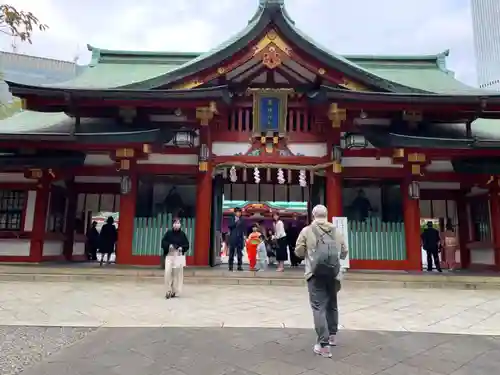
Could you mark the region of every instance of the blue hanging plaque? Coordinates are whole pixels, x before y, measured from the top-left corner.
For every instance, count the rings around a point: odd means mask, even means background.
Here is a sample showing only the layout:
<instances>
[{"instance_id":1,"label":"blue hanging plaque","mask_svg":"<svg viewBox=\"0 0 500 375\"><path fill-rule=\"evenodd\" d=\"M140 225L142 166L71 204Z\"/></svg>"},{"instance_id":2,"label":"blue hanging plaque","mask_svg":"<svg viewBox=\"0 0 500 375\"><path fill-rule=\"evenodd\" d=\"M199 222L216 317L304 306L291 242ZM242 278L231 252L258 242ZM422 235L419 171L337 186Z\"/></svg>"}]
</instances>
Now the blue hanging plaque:
<instances>
[{"instance_id":1,"label":"blue hanging plaque","mask_svg":"<svg viewBox=\"0 0 500 375\"><path fill-rule=\"evenodd\" d=\"M266 91L258 91L254 92L253 112L254 118L254 130L257 134L268 133L275 133L284 134L286 128L287 100L287 92L282 92L274 89L272 92Z\"/></svg>"},{"instance_id":2,"label":"blue hanging plaque","mask_svg":"<svg viewBox=\"0 0 500 375\"><path fill-rule=\"evenodd\" d=\"M260 112L260 118L261 132L279 132L280 118L280 99L276 97L272 97L262 96L260 99L260 104L259 108Z\"/></svg>"}]
</instances>

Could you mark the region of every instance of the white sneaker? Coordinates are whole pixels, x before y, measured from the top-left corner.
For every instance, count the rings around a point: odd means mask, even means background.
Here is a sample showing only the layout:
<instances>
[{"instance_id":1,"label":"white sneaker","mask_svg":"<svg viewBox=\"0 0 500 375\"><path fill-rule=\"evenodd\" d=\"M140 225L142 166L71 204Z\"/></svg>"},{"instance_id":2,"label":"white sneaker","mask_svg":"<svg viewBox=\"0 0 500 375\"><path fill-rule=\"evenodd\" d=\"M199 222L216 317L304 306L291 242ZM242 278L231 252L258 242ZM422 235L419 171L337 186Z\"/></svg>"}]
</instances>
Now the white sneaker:
<instances>
[{"instance_id":1,"label":"white sneaker","mask_svg":"<svg viewBox=\"0 0 500 375\"><path fill-rule=\"evenodd\" d=\"M330 335L329 338L329 345L332 346L336 346L337 344L337 342L336 335Z\"/></svg>"},{"instance_id":2,"label":"white sneaker","mask_svg":"<svg viewBox=\"0 0 500 375\"><path fill-rule=\"evenodd\" d=\"M323 347L319 344L315 344L313 349L314 353L323 357L327 358L331 358L332 356L331 349L330 351L330 346L325 346Z\"/></svg>"}]
</instances>

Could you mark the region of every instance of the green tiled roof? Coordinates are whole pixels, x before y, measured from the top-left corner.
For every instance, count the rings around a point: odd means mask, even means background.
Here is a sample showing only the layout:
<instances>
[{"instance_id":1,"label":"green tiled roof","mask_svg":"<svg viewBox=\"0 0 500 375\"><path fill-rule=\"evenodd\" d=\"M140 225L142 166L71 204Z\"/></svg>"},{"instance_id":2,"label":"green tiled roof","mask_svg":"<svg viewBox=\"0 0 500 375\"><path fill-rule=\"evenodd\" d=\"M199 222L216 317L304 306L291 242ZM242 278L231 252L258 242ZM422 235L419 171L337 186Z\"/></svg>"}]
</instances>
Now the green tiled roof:
<instances>
[{"instance_id":1,"label":"green tiled roof","mask_svg":"<svg viewBox=\"0 0 500 375\"><path fill-rule=\"evenodd\" d=\"M54 132L56 127L65 120L70 119L65 113L52 113L28 111L21 111L1 120L0 123L0 134L25 134L49 131Z\"/></svg>"}]
</instances>

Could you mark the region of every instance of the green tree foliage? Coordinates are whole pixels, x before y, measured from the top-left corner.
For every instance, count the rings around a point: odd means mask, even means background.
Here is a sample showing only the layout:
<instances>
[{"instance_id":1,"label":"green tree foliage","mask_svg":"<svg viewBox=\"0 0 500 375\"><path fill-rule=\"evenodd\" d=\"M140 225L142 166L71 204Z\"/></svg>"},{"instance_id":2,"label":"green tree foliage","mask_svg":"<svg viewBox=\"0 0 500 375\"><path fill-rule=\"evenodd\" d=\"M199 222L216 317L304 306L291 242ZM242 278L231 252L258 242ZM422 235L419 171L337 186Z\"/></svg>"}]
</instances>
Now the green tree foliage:
<instances>
[{"instance_id":1,"label":"green tree foliage","mask_svg":"<svg viewBox=\"0 0 500 375\"><path fill-rule=\"evenodd\" d=\"M44 24L31 12L19 10L12 6L7 4L0 4L0 32L19 39L23 42L28 41L31 45L33 32L37 30L42 31L46 30L48 26Z\"/></svg>"}]
</instances>

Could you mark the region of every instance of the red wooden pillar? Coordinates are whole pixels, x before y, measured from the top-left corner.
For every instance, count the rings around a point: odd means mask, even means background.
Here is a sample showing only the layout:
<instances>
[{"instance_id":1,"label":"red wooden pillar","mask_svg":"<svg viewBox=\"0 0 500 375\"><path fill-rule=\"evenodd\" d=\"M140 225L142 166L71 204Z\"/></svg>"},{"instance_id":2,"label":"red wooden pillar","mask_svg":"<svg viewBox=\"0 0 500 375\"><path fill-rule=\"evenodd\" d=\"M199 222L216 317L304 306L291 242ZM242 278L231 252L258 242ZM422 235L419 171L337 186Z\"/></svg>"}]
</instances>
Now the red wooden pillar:
<instances>
[{"instance_id":1,"label":"red wooden pillar","mask_svg":"<svg viewBox=\"0 0 500 375\"><path fill-rule=\"evenodd\" d=\"M206 162L200 160L199 167L199 171L197 177L195 227L194 252L194 264L197 266L208 266L210 258L211 230L212 189L212 165L210 161ZM200 145L205 145L211 151L211 145L210 134L208 126L202 126L200 130Z\"/></svg>"},{"instance_id":2,"label":"red wooden pillar","mask_svg":"<svg viewBox=\"0 0 500 375\"><path fill-rule=\"evenodd\" d=\"M328 210L329 221L334 217L341 217L343 214L342 191L342 178L340 174L336 174L331 171L327 171L326 176L326 206Z\"/></svg>"},{"instance_id":3,"label":"red wooden pillar","mask_svg":"<svg viewBox=\"0 0 500 375\"><path fill-rule=\"evenodd\" d=\"M419 199L411 199L409 195L409 181L406 181L401 184L401 192L403 203L403 211L405 234L406 249L408 266L408 270L422 271L421 246L421 236Z\"/></svg>"},{"instance_id":4,"label":"red wooden pillar","mask_svg":"<svg viewBox=\"0 0 500 375\"><path fill-rule=\"evenodd\" d=\"M120 195L120 211L118 233L118 240L116 250L116 264L133 264L133 257L132 252L133 248L134 228L134 222L136 210L136 204L138 184L138 177L135 172L131 172L130 178L131 180L131 188L129 193Z\"/></svg>"},{"instance_id":5,"label":"red wooden pillar","mask_svg":"<svg viewBox=\"0 0 500 375\"><path fill-rule=\"evenodd\" d=\"M199 172L197 176L196 205L196 213L194 253L194 264L197 266L208 266L209 264L211 225L212 187L212 173L210 163L207 172Z\"/></svg>"},{"instance_id":6,"label":"red wooden pillar","mask_svg":"<svg viewBox=\"0 0 500 375\"><path fill-rule=\"evenodd\" d=\"M67 193L67 207L65 221L65 238L63 252L65 259L69 261L72 259L74 246L74 238L76 222L76 212L77 208L78 196L74 189L74 185L73 180L67 183L66 195Z\"/></svg>"},{"instance_id":7,"label":"red wooden pillar","mask_svg":"<svg viewBox=\"0 0 500 375\"><path fill-rule=\"evenodd\" d=\"M469 241L469 216L467 210L467 203L465 195L466 194L462 194L456 202L457 209L458 225L458 233L460 250L460 260L461 268L465 269L470 267L471 261L471 257L470 250L467 246Z\"/></svg>"},{"instance_id":8,"label":"red wooden pillar","mask_svg":"<svg viewBox=\"0 0 500 375\"><path fill-rule=\"evenodd\" d=\"M491 222L493 242L494 246L494 252L495 268L500 271L500 207L499 188L496 180L492 185L489 196L490 208Z\"/></svg>"},{"instance_id":9,"label":"red wooden pillar","mask_svg":"<svg viewBox=\"0 0 500 375\"><path fill-rule=\"evenodd\" d=\"M41 262L43 259L43 249L46 230L47 215L50 195L50 181L43 179L37 186L34 210L34 217L30 245L30 259L34 262Z\"/></svg>"}]
</instances>

